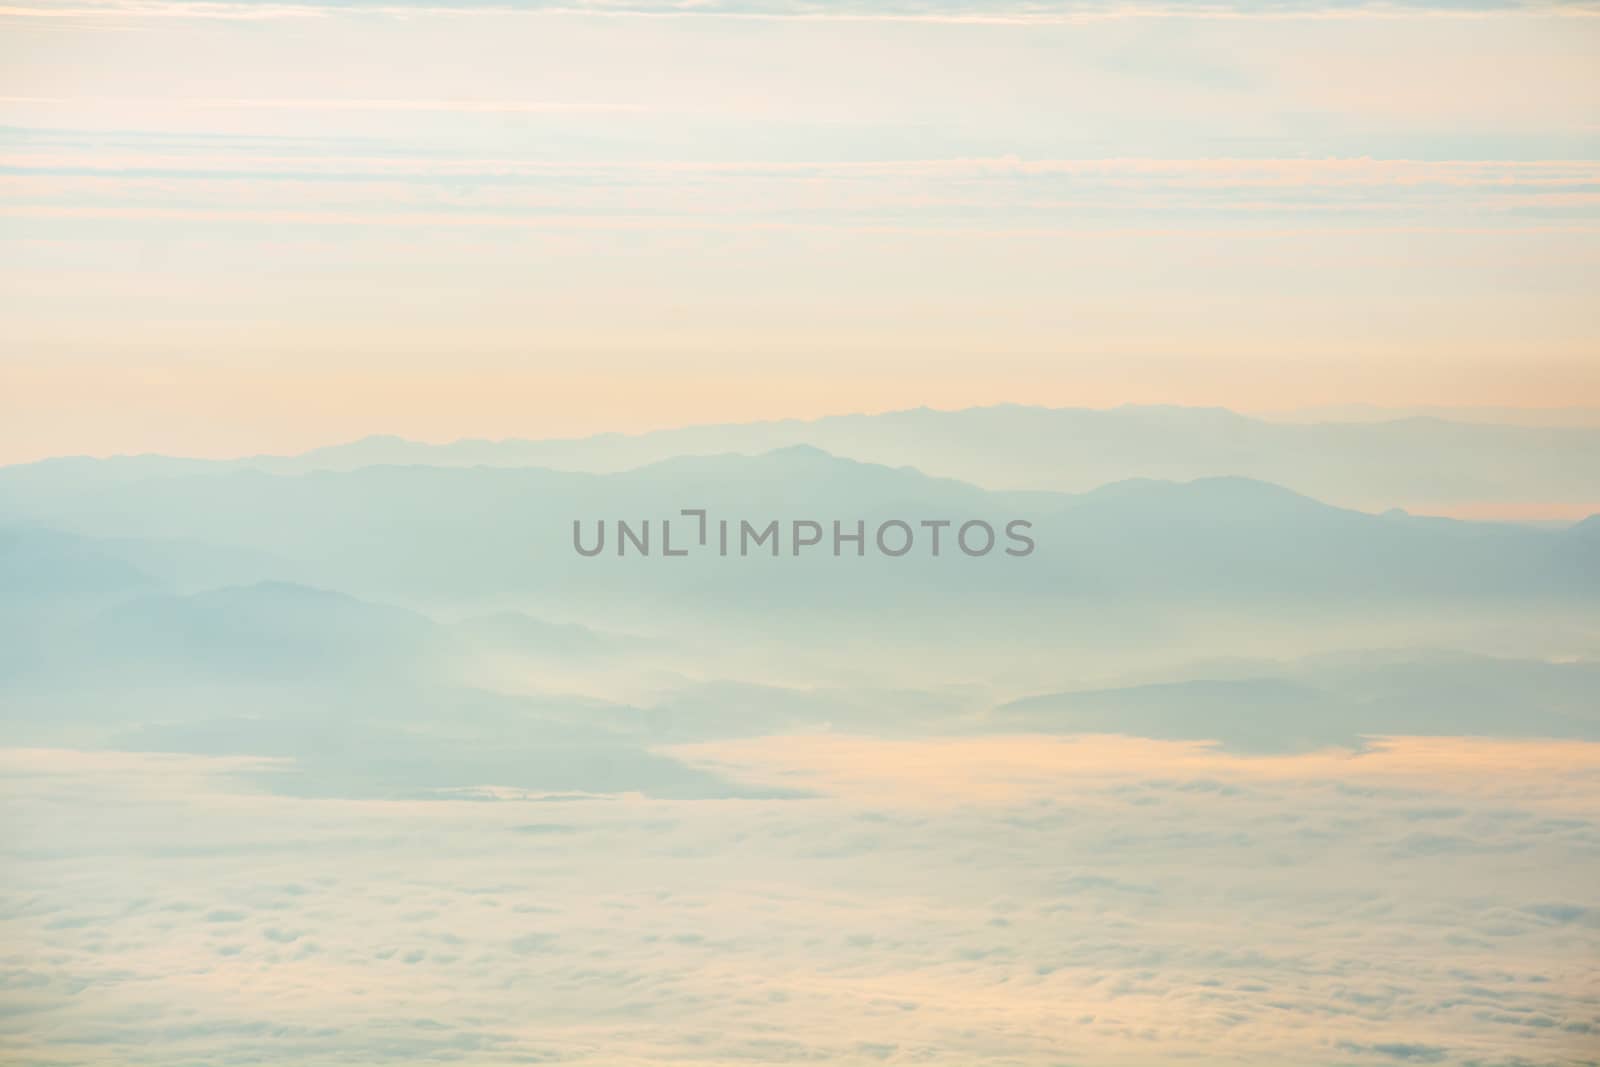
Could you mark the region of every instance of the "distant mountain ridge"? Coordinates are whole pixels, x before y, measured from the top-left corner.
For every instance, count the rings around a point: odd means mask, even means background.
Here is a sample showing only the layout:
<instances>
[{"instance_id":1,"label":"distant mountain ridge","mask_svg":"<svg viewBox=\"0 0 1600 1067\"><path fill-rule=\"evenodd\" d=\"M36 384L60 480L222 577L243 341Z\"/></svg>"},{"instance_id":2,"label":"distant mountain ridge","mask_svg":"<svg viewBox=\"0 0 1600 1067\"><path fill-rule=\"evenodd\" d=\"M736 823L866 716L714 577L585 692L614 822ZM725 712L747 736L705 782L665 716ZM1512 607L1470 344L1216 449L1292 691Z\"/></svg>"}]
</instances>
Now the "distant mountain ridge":
<instances>
[{"instance_id":1,"label":"distant mountain ridge","mask_svg":"<svg viewBox=\"0 0 1600 1067\"><path fill-rule=\"evenodd\" d=\"M619 472L683 456L727 453L756 454L797 445L813 446L829 454L960 479L990 489L1080 492L1133 477L1185 481L1214 476L1237 476L1279 484L1312 497L1365 510L1447 508L1501 504L1600 508L1600 428L1589 426L1529 426L1411 417L1372 422L1279 422L1220 409L1137 405L1103 409L1003 405L944 412L923 408L879 414L706 426L569 439L462 440L436 445L380 435L291 456L258 456L220 462L161 457L66 458L0 469L0 492L15 484L87 487L132 479L243 469L279 474L351 470L380 465L531 467L592 473Z\"/></svg>"},{"instance_id":2,"label":"distant mountain ridge","mask_svg":"<svg viewBox=\"0 0 1600 1067\"><path fill-rule=\"evenodd\" d=\"M243 467L108 486L67 496L0 483L0 517L106 540L89 547L186 541L230 552L233 583L285 577L397 602L468 603L496 596L531 596L561 604L674 605L674 611L836 610L853 603L860 618L938 603L1060 611L1087 597L1122 603L1305 603L1329 608L1424 599L1585 602L1600 595L1600 547L1588 522L1568 531L1362 512L1332 506L1282 487L1238 477L1125 481L1080 494L989 491L963 482L832 456L810 447L789 447L756 456L728 455L679 458L618 474L587 474L532 468L386 466L280 475ZM616 542L598 559L579 558L572 540L573 522L654 521L679 518L683 508L706 508L711 520L865 522L937 520L1029 521L1039 551L1027 561L915 553L901 560L816 549L797 556L787 547L724 560L708 549L684 559L617 558Z\"/></svg>"},{"instance_id":3,"label":"distant mountain ridge","mask_svg":"<svg viewBox=\"0 0 1600 1067\"><path fill-rule=\"evenodd\" d=\"M843 458L801 441L757 453L688 452L608 474L529 466L390 464L274 471L244 463L68 460L0 471L0 731L11 744L85 744L159 751L258 755L295 761L270 787L293 792L382 797L488 785L700 796L741 796L739 787L655 750L664 743L838 728L870 731L1109 732L1222 743L1239 751L1298 751L1398 732L1596 737L1592 624L1600 597L1600 517L1559 529L1352 510L1254 477L1126 478L1079 492L991 489L906 466ZM655 522L682 518L683 508L706 509L710 520L902 522L1025 519L1038 550L1026 558L919 552L903 557L821 549L664 555L576 554L573 522ZM1351 643L1492 650L1504 660L1272 664ZM1244 656L1263 663L1187 671L1183 664ZM1234 427L1231 412L1184 415Z\"/></svg>"}]
</instances>

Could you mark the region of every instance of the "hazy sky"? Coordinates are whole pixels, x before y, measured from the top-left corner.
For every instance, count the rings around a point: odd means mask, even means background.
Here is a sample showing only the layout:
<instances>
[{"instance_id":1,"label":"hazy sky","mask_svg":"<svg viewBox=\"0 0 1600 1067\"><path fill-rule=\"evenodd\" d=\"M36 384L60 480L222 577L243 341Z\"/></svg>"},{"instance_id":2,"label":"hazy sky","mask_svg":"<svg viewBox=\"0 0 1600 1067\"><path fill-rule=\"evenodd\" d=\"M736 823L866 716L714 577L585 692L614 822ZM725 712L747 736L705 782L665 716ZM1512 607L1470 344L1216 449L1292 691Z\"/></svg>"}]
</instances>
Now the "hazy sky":
<instances>
[{"instance_id":1,"label":"hazy sky","mask_svg":"<svg viewBox=\"0 0 1600 1067\"><path fill-rule=\"evenodd\" d=\"M425 437L547 435L932 404L1179 402L1263 409L1348 404L1600 404L1600 9L1581 5L1061 3L631 2L511 10L463 4L17 0L0 15L0 463L59 453L158 450L210 455L293 449L378 431Z\"/></svg>"}]
</instances>

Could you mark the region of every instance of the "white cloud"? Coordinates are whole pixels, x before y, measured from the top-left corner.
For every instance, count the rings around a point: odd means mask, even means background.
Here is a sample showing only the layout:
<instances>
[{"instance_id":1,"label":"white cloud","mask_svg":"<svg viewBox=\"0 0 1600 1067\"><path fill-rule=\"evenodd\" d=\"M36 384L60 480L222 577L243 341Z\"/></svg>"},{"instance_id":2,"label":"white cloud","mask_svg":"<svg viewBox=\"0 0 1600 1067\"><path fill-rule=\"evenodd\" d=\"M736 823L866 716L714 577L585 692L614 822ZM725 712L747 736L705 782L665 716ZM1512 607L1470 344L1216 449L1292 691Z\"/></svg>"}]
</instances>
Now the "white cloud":
<instances>
[{"instance_id":1,"label":"white cloud","mask_svg":"<svg viewBox=\"0 0 1600 1067\"><path fill-rule=\"evenodd\" d=\"M450 802L301 801L241 793L220 761L68 755L6 761L3 1054L14 1062L243 1063L270 1046L274 1062L895 1062L1294 1063L1562 1061L1591 1046L1600 1021L1591 993L1600 932L1585 899L1600 870L1595 746L1398 741L1370 753L1238 760L1200 746L1111 740L884 742L832 737L738 742L682 750L761 780L805 781L825 794L813 800Z\"/></svg>"}]
</instances>

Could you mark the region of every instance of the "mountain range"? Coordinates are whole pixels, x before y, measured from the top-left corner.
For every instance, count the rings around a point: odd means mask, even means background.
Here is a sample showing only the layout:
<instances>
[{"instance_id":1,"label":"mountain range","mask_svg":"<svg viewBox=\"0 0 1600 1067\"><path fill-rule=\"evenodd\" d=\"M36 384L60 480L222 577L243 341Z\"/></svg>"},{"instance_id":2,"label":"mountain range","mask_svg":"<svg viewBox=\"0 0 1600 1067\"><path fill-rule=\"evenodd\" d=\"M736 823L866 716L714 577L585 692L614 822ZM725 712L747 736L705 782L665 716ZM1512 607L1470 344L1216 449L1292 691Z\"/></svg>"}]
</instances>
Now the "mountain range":
<instances>
[{"instance_id":1,"label":"mountain range","mask_svg":"<svg viewBox=\"0 0 1600 1067\"><path fill-rule=\"evenodd\" d=\"M607 434L575 439L464 440L438 445L379 436L299 454L213 461L147 456L98 460L66 458L0 469L0 491L26 485L36 492L72 493L123 481L243 469L279 474L350 470L377 465L533 467L596 473L624 471L681 455L756 454L805 443L842 457L923 471L999 490L1033 489L1078 492L1131 477L1183 481L1216 476L1237 476L1279 484L1328 502L1372 511L1399 507L1417 511L1516 505L1600 510L1600 427L1499 424L1421 416L1371 421L1279 422L1215 408L1136 406L1103 409L1000 406L948 411L918 409L887 413L683 428L633 435Z\"/></svg>"},{"instance_id":2,"label":"mountain range","mask_svg":"<svg viewBox=\"0 0 1600 1067\"><path fill-rule=\"evenodd\" d=\"M675 759L663 744L835 729L883 734L1119 733L1219 743L1248 753L1362 744L1385 732L1600 737L1592 703L1600 597L1600 516L1563 526L1461 520L1343 506L1307 493L1307 485L1388 486L1387 492L1583 499L1596 474L1593 431L1462 425L1435 421L1286 427L1221 411L1129 409L1101 412L1000 408L871 416L550 442L464 442L442 447L378 438L294 457L215 461L154 457L68 458L0 470L0 743L249 755L288 761L264 783L282 792L409 796L492 785L522 789L735 797L746 788ZM946 522L944 551L834 553L828 540L795 554L795 521L866 529L897 520L921 538L927 521ZM779 523L779 549L719 555L713 533L702 548L686 508L732 525ZM968 556L951 543L967 521L1027 524L1032 553ZM617 554L617 522L653 527L652 554ZM574 550L573 525L614 531L605 551L590 558ZM662 555L663 521L690 554Z\"/></svg>"},{"instance_id":3,"label":"mountain range","mask_svg":"<svg viewBox=\"0 0 1600 1067\"><path fill-rule=\"evenodd\" d=\"M769 603L791 610L863 611L879 617L910 605L962 598L971 607L1069 608L1084 599L1126 602L1311 604L1340 609L1420 600L1589 603L1600 594L1600 545L1594 520L1564 529L1368 513L1330 506L1280 487L1244 478L1207 478L1184 483L1130 479L1080 494L985 490L966 483L829 455L808 445L752 456L685 457L609 475L528 468L388 466L291 474L232 467L103 484L77 495L0 483L0 517L81 540L35 549L28 584L48 586L53 565L63 586L88 581L82 552L148 573L159 568L190 588L228 581L297 580L391 600L458 605L514 595L551 603L633 602L634 607L760 611ZM709 549L676 559L614 554L585 559L574 552L573 525L606 522L678 522L680 545L695 525L680 515L688 507L734 523L863 522L870 533L882 521L983 520L998 529L1014 519L1029 521L1037 548L1029 558L967 557L948 545L937 559L921 548L899 559L831 553L831 542L796 555L785 539L780 553L721 558ZM204 545L197 574L185 580L176 543Z\"/></svg>"}]
</instances>

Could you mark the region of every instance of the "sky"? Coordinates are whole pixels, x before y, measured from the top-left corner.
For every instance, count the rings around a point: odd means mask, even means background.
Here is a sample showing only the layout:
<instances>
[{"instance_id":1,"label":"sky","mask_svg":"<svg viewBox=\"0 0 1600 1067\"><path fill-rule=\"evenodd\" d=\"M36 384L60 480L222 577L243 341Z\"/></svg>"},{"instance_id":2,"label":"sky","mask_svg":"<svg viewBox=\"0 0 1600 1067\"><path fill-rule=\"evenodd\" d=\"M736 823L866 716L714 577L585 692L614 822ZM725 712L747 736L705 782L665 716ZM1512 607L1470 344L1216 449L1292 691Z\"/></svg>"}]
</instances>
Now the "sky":
<instances>
[{"instance_id":1,"label":"sky","mask_svg":"<svg viewBox=\"0 0 1600 1067\"><path fill-rule=\"evenodd\" d=\"M1578 4L1252 3L745 2L524 5L19 0L0 9L0 463L61 454L159 451L214 456L291 451L380 432L425 439L568 435L708 422L1013 401L1097 407L1129 402L1216 404L1257 411L1353 405L1600 406L1600 8Z\"/></svg>"}]
</instances>

